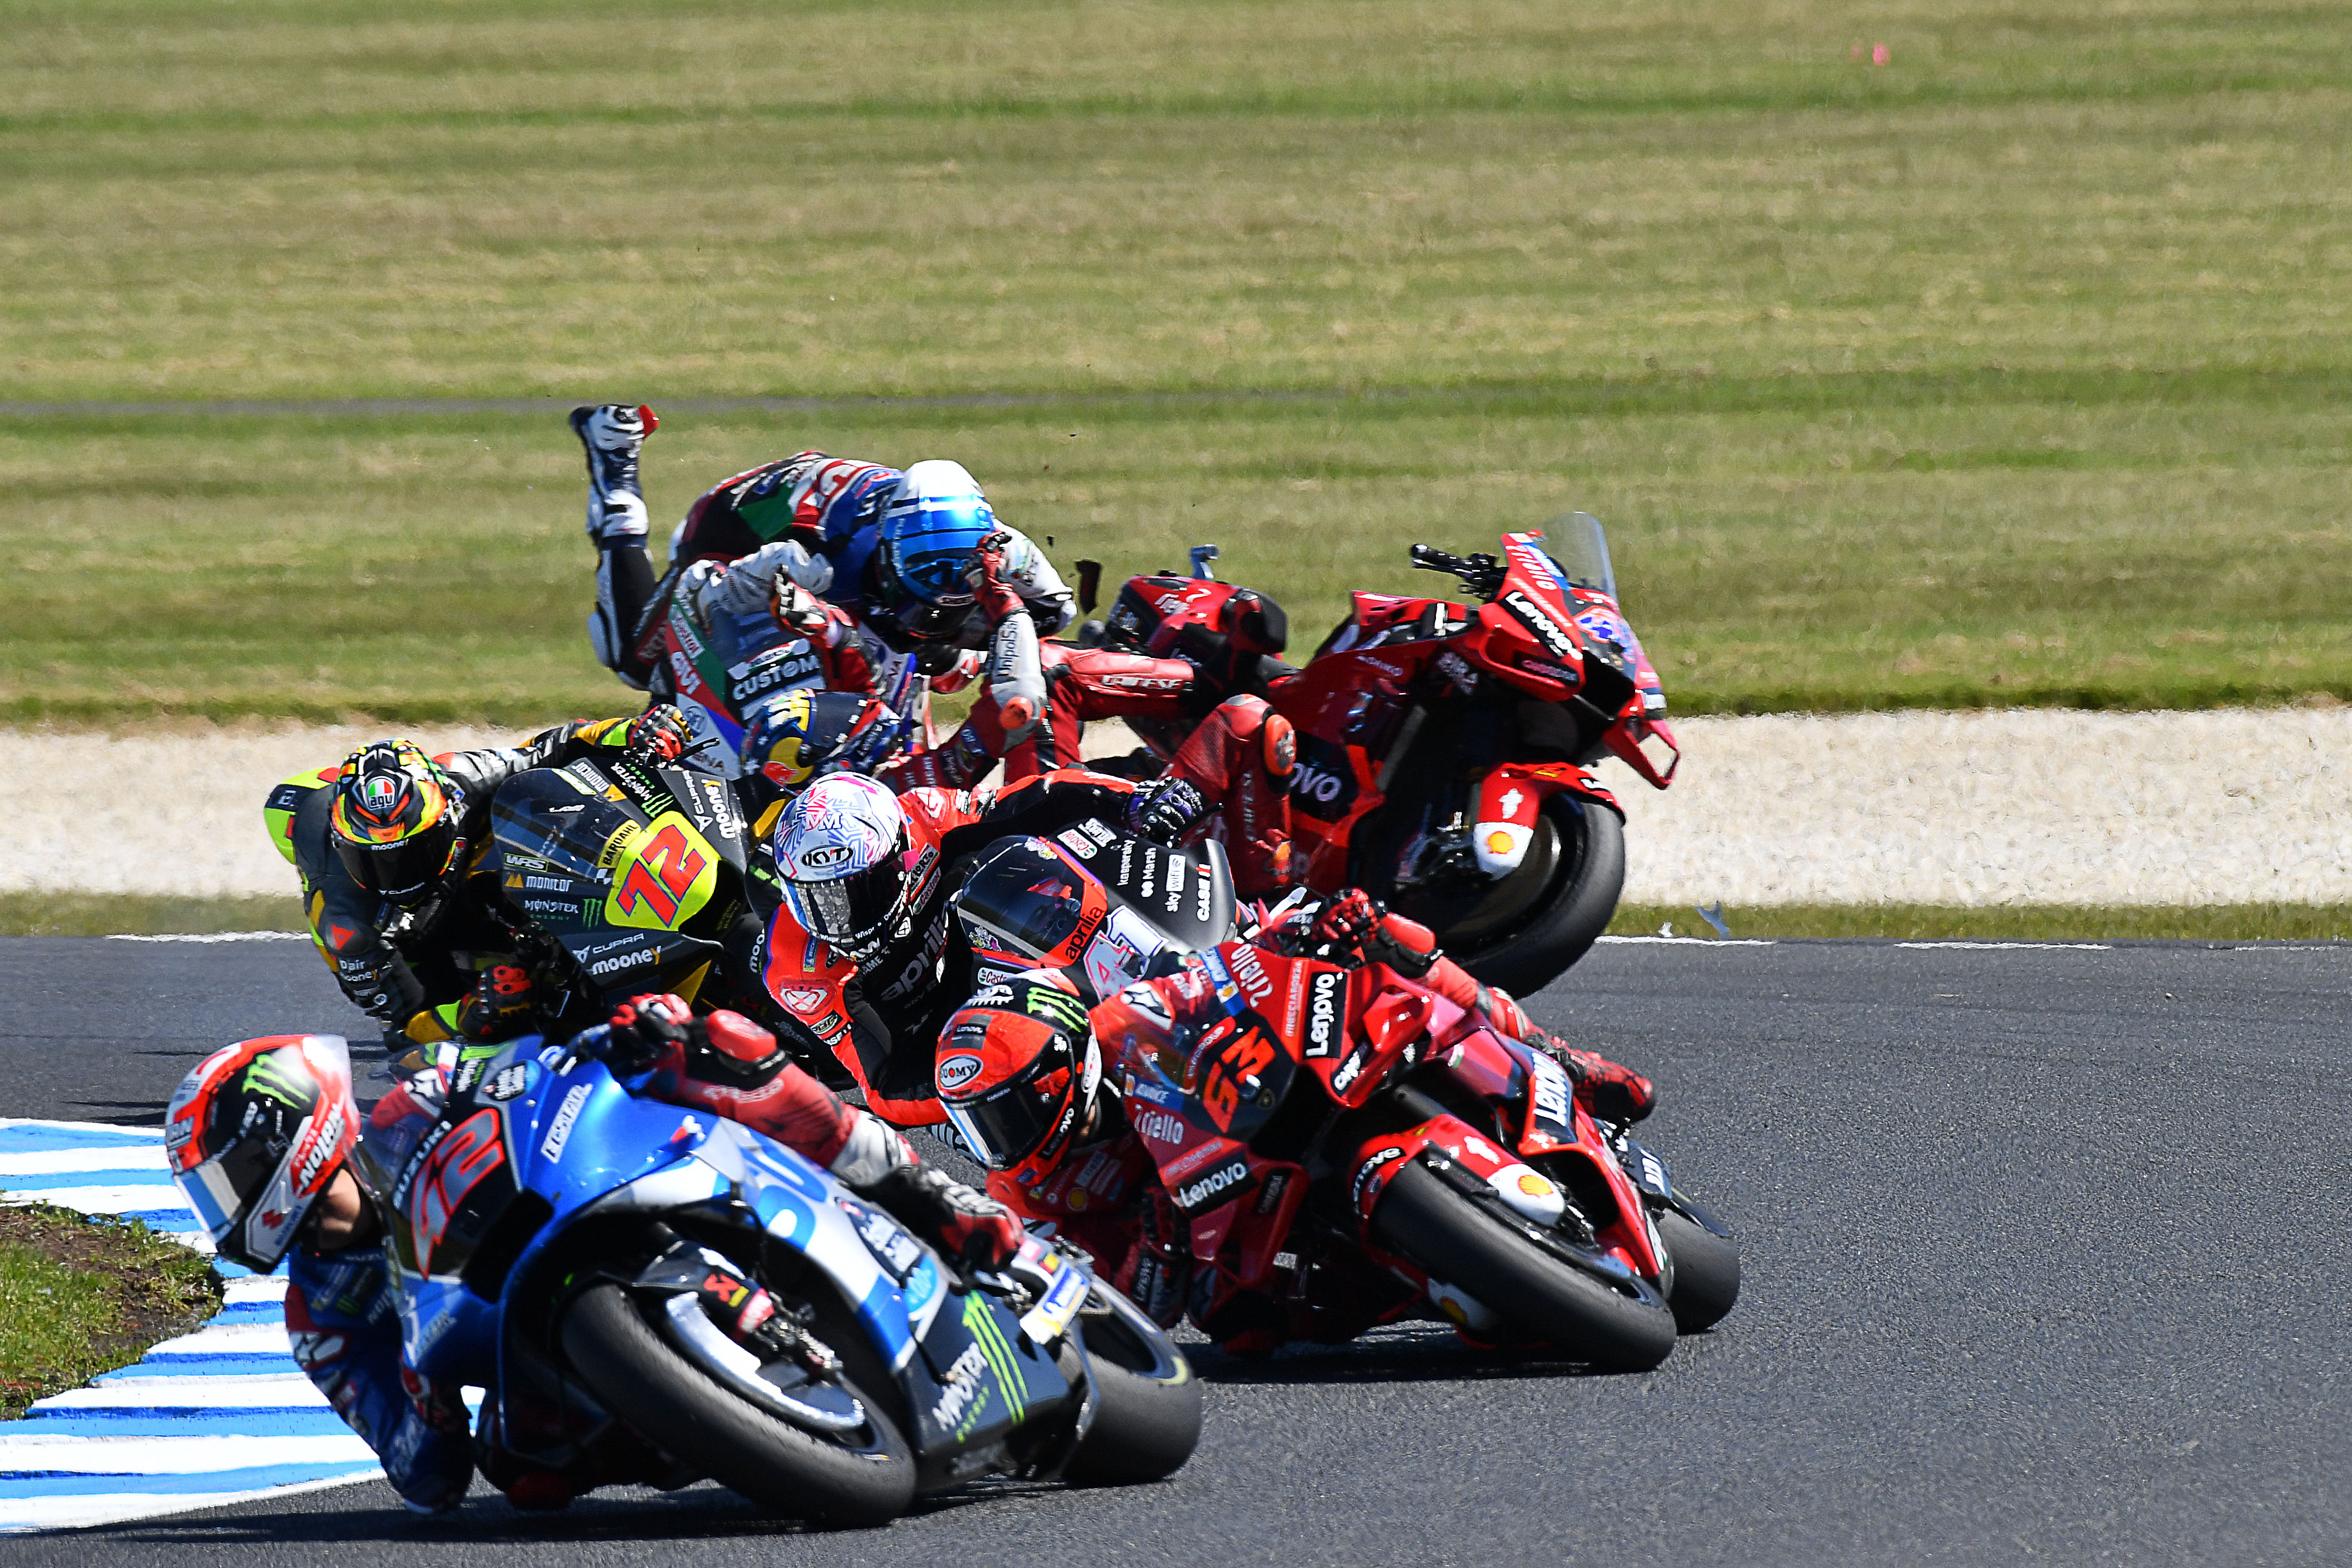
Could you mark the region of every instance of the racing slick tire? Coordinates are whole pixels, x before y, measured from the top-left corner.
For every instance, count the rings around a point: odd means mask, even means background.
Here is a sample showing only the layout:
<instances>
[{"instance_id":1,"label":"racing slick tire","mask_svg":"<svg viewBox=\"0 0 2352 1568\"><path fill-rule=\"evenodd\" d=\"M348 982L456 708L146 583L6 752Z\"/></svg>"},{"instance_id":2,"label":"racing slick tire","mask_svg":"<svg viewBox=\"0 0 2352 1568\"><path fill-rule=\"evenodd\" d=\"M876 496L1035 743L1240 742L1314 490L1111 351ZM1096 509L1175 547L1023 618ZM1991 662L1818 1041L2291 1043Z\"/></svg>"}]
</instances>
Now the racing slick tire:
<instances>
[{"instance_id":1,"label":"racing slick tire","mask_svg":"<svg viewBox=\"0 0 2352 1568\"><path fill-rule=\"evenodd\" d=\"M903 1512L912 1500L917 1471L907 1441L870 1396L851 1386L866 1411L866 1427L835 1440L789 1424L719 1385L672 1348L647 1322L632 1296L619 1285L601 1284L585 1291L566 1311L560 1323L560 1342L572 1371L612 1413L671 1457L690 1465L765 1510L829 1526L879 1526Z\"/></svg>"},{"instance_id":2,"label":"racing slick tire","mask_svg":"<svg viewBox=\"0 0 2352 1568\"><path fill-rule=\"evenodd\" d=\"M1654 1225L1673 1260L1673 1285L1668 1300L1680 1333L1694 1333L1708 1329L1728 1313L1738 1298L1741 1281L1740 1257L1737 1242L1710 1231L1678 1210L1662 1207L1654 1212Z\"/></svg>"},{"instance_id":3,"label":"racing slick tire","mask_svg":"<svg viewBox=\"0 0 2352 1568\"><path fill-rule=\"evenodd\" d=\"M1088 1376L1098 1398L1093 1424L1063 1471L1064 1479L1081 1487L1135 1484L1164 1479L1186 1464L1197 1446L1202 1425L1202 1393L1198 1377L1165 1334L1122 1298L1113 1301L1108 1287L1098 1288L1083 1322Z\"/></svg>"},{"instance_id":4,"label":"racing slick tire","mask_svg":"<svg viewBox=\"0 0 2352 1568\"><path fill-rule=\"evenodd\" d=\"M1381 1246L1412 1261L1434 1279L1461 1289L1522 1333L1601 1371L1643 1372L1663 1364L1675 1344L1676 1322L1665 1301L1630 1273L1619 1280L1565 1260L1535 1233L1536 1226L1493 1203L1467 1197L1418 1161L1407 1162L1388 1183L1372 1215L1372 1231Z\"/></svg>"},{"instance_id":5,"label":"racing slick tire","mask_svg":"<svg viewBox=\"0 0 2352 1568\"><path fill-rule=\"evenodd\" d=\"M1436 934L1446 953L1481 982L1531 996L1570 968L1587 953L1612 919L1625 875L1624 826L1615 812L1607 807L1564 793L1548 798L1538 816L1535 840L1518 870L1501 879L1475 908Z\"/></svg>"}]
</instances>

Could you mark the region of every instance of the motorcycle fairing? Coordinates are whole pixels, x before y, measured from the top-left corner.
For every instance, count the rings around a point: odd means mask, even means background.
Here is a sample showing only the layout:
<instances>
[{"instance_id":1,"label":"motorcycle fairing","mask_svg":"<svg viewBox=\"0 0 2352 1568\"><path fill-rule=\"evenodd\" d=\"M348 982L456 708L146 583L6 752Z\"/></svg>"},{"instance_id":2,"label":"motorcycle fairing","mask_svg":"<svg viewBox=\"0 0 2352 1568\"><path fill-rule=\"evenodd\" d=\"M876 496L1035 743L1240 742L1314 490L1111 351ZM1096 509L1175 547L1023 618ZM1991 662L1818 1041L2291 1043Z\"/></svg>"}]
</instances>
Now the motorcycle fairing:
<instances>
[{"instance_id":1,"label":"motorcycle fairing","mask_svg":"<svg viewBox=\"0 0 2352 1568\"><path fill-rule=\"evenodd\" d=\"M644 768L623 758L604 766L583 759L556 769L531 769L504 783L493 799L491 850L505 900L565 946L589 981L602 990L662 988L691 993L698 971L721 956L715 920L733 900L722 888L722 863L740 875L746 863L747 831L729 786L722 779L680 768Z\"/></svg>"},{"instance_id":2,"label":"motorcycle fairing","mask_svg":"<svg viewBox=\"0 0 2352 1568\"><path fill-rule=\"evenodd\" d=\"M955 896L955 906L984 972L1048 967L1073 971L1099 1000L1143 977L1162 953L1187 953L1231 937L1236 918L1231 874L1223 846L1206 841L1191 853L1118 834L1091 820L1054 836L1000 840L972 869Z\"/></svg>"},{"instance_id":3,"label":"motorcycle fairing","mask_svg":"<svg viewBox=\"0 0 2352 1568\"><path fill-rule=\"evenodd\" d=\"M1475 797L1471 841L1477 865L1487 875L1503 876L1519 868L1532 842L1535 825L1544 800L1562 791L1609 808L1622 820L1623 810L1612 795L1583 768L1570 763L1506 762L1490 770L1479 782Z\"/></svg>"}]
</instances>

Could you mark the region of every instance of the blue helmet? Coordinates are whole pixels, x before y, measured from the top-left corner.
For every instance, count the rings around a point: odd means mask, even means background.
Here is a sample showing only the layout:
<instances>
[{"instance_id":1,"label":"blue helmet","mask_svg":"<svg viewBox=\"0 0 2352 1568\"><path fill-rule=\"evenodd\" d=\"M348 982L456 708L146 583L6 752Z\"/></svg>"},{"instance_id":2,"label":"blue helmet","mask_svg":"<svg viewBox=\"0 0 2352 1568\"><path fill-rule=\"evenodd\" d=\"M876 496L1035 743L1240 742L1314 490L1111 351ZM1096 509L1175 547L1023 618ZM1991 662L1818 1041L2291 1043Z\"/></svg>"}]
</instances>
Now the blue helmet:
<instances>
[{"instance_id":1,"label":"blue helmet","mask_svg":"<svg viewBox=\"0 0 2352 1568\"><path fill-rule=\"evenodd\" d=\"M911 465L885 511L876 554L884 607L916 636L943 636L960 627L975 600L971 575L973 552L1000 528L977 483L959 463L929 459Z\"/></svg>"}]
</instances>

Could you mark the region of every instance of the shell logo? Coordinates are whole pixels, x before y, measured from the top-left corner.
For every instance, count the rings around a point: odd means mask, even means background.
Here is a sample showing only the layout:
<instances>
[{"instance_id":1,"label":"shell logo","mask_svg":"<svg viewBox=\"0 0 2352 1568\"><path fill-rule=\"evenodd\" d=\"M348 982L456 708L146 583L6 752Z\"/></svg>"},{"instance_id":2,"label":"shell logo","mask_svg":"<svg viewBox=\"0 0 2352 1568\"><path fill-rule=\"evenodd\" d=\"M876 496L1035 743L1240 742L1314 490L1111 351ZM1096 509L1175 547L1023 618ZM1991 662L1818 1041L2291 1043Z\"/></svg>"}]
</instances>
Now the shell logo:
<instances>
[{"instance_id":1,"label":"shell logo","mask_svg":"<svg viewBox=\"0 0 2352 1568\"><path fill-rule=\"evenodd\" d=\"M1542 1198L1553 1196L1557 1189L1549 1180L1532 1171L1527 1171L1517 1177L1517 1186L1522 1193L1532 1197Z\"/></svg>"},{"instance_id":2,"label":"shell logo","mask_svg":"<svg viewBox=\"0 0 2352 1568\"><path fill-rule=\"evenodd\" d=\"M1491 853L1499 854L1508 853L1514 847L1512 834L1507 829L1496 829L1487 835L1486 846Z\"/></svg>"}]
</instances>

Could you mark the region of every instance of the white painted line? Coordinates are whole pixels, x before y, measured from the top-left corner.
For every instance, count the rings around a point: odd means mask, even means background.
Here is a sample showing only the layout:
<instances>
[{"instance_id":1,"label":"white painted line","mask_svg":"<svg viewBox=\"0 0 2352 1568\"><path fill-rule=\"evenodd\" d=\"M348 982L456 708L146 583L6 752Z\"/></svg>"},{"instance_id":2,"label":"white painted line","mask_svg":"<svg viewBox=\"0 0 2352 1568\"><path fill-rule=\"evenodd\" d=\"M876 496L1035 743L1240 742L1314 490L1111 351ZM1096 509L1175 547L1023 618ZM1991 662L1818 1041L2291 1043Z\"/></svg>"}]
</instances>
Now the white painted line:
<instances>
[{"instance_id":1,"label":"white painted line","mask_svg":"<svg viewBox=\"0 0 2352 1568\"><path fill-rule=\"evenodd\" d=\"M173 934L151 935L110 934L107 939L130 942L211 944L276 941L308 941L307 934L278 931L250 931L211 934Z\"/></svg>"},{"instance_id":2,"label":"white painted line","mask_svg":"<svg viewBox=\"0 0 2352 1568\"><path fill-rule=\"evenodd\" d=\"M67 1529L198 1511L354 1485L381 1478L381 1469L369 1473L257 1490L215 1493L141 1494L135 1492L7 1500L0 1531Z\"/></svg>"},{"instance_id":3,"label":"white painted line","mask_svg":"<svg viewBox=\"0 0 2352 1568\"><path fill-rule=\"evenodd\" d=\"M23 1204L42 1203L77 1210L85 1214L112 1214L172 1209L185 1215L191 1213L177 1188L167 1177L159 1183L132 1186L94 1186L11 1191L8 1201Z\"/></svg>"},{"instance_id":4,"label":"white painted line","mask_svg":"<svg viewBox=\"0 0 2352 1568\"><path fill-rule=\"evenodd\" d=\"M66 1475L185 1475L272 1465L375 1464L375 1455L355 1432L336 1435L289 1437L115 1437L76 1436L0 1436L0 1470Z\"/></svg>"},{"instance_id":5,"label":"white painted line","mask_svg":"<svg viewBox=\"0 0 2352 1568\"><path fill-rule=\"evenodd\" d=\"M94 1171L117 1171L152 1167L156 1173L168 1175L164 1153L159 1141L151 1145L127 1144L112 1148L79 1148L0 1154L0 1186L10 1176L40 1176Z\"/></svg>"},{"instance_id":6,"label":"white painted line","mask_svg":"<svg viewBox=\"0 0 2352 1568\"><path fill-rule=\"evenodd\" d=\"M296 1371L279 1375L117 1377L95 1386L68 1391L39 1402L40 1410L89 1409L204 1408L207 1409L326 1407L329 1403L308 1377Z\"/></svg>"},{"instance_id":7,"label":"white painted line","mask_svg":"<svg viewBox=\"0 0 2352 1568\"><path fill-rule=\"evenodd\" d=\"M1739 938L1705 938L1694 936L1651 935L1621 936L1604 935L1597 938L1598 943L1634 945L1671 945L1686 947L1711 947L1771 946L1777 943L1772 939Z\"/></svg>"},{"instance_id":8,"label":"white painted line","mask_svg":"<svg viewBox=\"0 0 2352 1568\"><path fill-rule=\"evenodd\" d=\"M148 1358L184 1356L202 1354L290 1354L289 1334L282 1322L205 1327L194 1333L157 1343L148 1353Z\"/></svg>"},{"instance_id":9,"label":"white painted line","mask_svg":"<svg viewBox=\"0 0 2352 1568\"><path fill-rule=\"evenodd\" d=\"M1901 948L1918 950L1951 949L1956 950L2053 950L2112 951L2111 945L2087 942L2059 942L1937 939L1897 942L1892 945Z\"/></svg>"},{"instance_id":10,"label":"white painted line","mask_svg":"<svg viewBox=\"0 0 2352 1568\"><path fill-rule=\"evenodd\" d=\"M288 1286L287 1278L281 1274L269 1275L248 1275L227 1280L225 1284L225 1305L234 1305L261 1301L282 1301Z\"/></svg>"}]
</instances>

